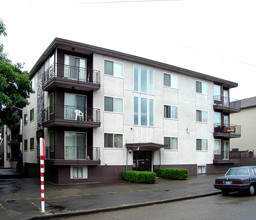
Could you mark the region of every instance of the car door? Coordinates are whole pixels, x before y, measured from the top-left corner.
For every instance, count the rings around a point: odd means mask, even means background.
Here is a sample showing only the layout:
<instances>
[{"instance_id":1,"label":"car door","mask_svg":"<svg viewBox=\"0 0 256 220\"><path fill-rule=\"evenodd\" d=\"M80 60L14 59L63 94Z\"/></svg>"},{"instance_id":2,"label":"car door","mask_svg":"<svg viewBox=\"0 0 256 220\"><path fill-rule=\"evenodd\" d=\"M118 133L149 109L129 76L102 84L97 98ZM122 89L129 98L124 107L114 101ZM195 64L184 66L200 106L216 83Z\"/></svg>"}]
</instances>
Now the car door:
<instances>
[{"instance_id":1,"label":"car door","mask_svg":"<svg viewBox=\"0 0 256 220\"><path fill-rule=\"evenodd\" d=\"M256 184L256 167L252 167L252 179Z\"/></svg>"}]
</instances>

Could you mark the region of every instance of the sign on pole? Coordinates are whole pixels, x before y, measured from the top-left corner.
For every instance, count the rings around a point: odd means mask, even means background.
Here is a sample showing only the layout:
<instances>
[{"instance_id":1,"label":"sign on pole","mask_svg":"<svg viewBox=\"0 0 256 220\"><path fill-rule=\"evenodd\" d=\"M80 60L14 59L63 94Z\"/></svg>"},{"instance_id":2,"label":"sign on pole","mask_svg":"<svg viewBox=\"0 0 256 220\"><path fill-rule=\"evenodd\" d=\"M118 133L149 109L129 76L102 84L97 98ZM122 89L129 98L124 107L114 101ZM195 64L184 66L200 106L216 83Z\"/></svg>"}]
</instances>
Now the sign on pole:
<instances>
[{"instance_id":1,"label":"sign on pole","mask_svg":"<svg viewBox=\"0 0 256 220\"><path fill-rule=\"evenodd\" d=\"M40 170L41 186L41 212L44 213L45 211L45 202L44 195L45 197L44 184L44 176L45 168L44 164L45 156L45 143L43 138L40 138Z\"/></svg>"}]
</instances>

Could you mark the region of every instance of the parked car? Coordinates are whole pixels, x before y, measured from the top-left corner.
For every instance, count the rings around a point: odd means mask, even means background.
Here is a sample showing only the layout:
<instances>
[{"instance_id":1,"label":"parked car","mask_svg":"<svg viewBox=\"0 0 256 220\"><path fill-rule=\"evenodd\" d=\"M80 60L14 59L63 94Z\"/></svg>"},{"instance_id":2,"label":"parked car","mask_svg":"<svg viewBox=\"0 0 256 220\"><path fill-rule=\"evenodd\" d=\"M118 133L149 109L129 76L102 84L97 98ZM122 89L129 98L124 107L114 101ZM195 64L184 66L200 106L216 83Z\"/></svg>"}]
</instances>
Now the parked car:
<instances>
[{"instance_id":1,"label":"parked car","mask_svg":"<svg viewBox=\"0 0 256 220\"><path fill-rule=\"evenodd\" d=\"M220 190L225 194L236 191L247 191L250 195L254 195L255 194L256 186L256 166L244 166L242 167L235 167L231 168L226 172L225 176L221 177L215 179L215 183L214 186L215 188Z\"/></svg>"}]
</instances>

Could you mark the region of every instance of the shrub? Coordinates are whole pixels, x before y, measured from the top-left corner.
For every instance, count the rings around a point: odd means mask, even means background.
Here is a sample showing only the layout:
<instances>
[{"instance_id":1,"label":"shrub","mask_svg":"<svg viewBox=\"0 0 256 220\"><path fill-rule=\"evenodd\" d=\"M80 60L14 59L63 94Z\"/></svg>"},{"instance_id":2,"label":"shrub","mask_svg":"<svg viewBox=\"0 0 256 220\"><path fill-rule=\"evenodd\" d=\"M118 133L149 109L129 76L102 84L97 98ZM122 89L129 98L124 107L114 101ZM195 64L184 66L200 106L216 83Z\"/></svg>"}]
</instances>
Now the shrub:
<instances>
[{"instance_id":1,"label":"shrub","mask_svg":"<svg viewBox=\"0 0 256 220\"><path fill-rule=\"evenodd\" d=\"M148 171L123 171L122 174L122 178L127 181L131 182L142 183L149 183L151 184L156 182L156 173Z\"/></svg>"},{"instance_id":2,"label":"shrub","mask_svg":"<svg viewBox=\"0 0 256 220\"><path fill-rule=\"evenodd\" d=\"M183 180L184 180L188 178L188 171L187 169L177 168L157 168L156 170L156 174L159 178L160 177L168 179Z\"/></svg>"}]
</instances>

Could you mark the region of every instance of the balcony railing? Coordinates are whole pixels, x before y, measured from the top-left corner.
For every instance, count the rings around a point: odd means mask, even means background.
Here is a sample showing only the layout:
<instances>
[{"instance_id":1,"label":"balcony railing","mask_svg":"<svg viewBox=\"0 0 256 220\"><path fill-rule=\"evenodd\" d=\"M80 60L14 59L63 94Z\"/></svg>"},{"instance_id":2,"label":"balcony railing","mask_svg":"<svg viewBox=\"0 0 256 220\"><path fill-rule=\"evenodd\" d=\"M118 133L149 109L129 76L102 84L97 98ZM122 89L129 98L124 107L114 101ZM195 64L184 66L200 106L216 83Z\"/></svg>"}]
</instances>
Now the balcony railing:
<instances>
[{"instance_id":1,"label":"balcony railing","mask_svg":"<svg viewBox=\"0 0 256 220\"><path fill-rule=\"evenodd\" d=\"M55 78L66 79L82 82L100 84L100 71L91 69L68 65L55 63L50 66L45 72L43 76L43 86L44 86L50 81Z\"/></svg>"},{"instance_id":2,"label":"balcony railing","mask_svg":"<svg viewBox=\"0 0 256 220\"><path fill-rule=\"evenodd\" d=\"M43 110L43 122L47 122L51 120L59 119L68 120L78 121L89 122L100 122L100 109L92 108L87 108L75 106L63 105L53 105Z\"/></svg>"},{"instance_id":3,"label":"balcony railing","mask_svg":"<svg viewBox=\"0 0 256 220\"><path fill-rule=\"evenodd\" d=\"M223 125L216 123L214 125L214 135L217 136L241 136L241 126L239 125L230 125L232 124L227 125Z\"/></svg>"},{"instance_id":4,"label":"balcony railing","mask_svg":"<svg viewBox=\"0 0 256 220\"><path fill-rule=\"evenodd\" d=\"M238 101L232 100L228 97L224 96L214 96L214 105L215 107L219 107L232 111L240 111L241 107L241 101Z\"/></svg>"},{"instance_id":5,"label":"balcony railing","mask_svg":"<svg viewBox=\"0 0 256 220\"><path fill-rule=\"evenodd\" d=\"M92 147L66 146L57 146L56 149L60 148L64 149L64 154L65 159L62 160L84 160L91 161L100 160L100 149L99 147L95 147L91 148ZM52 160L56 159L54 156L54 145L52 148L49 146L47 146L46 149L46 154L45 156L46 160Z\"/></svg>"}]
</instances>

